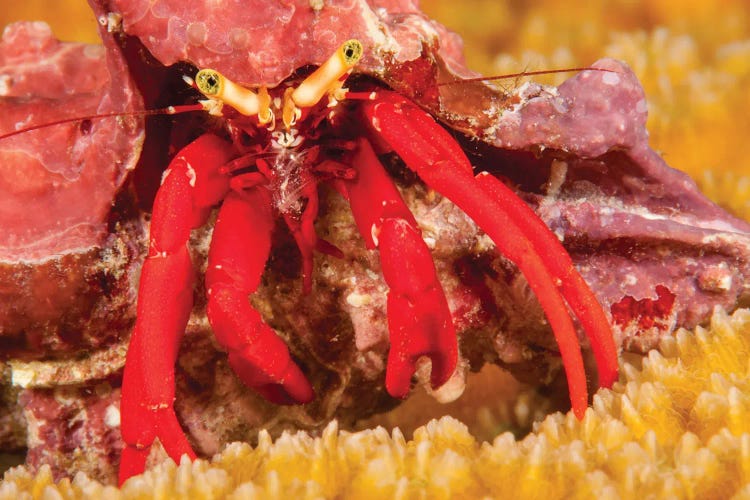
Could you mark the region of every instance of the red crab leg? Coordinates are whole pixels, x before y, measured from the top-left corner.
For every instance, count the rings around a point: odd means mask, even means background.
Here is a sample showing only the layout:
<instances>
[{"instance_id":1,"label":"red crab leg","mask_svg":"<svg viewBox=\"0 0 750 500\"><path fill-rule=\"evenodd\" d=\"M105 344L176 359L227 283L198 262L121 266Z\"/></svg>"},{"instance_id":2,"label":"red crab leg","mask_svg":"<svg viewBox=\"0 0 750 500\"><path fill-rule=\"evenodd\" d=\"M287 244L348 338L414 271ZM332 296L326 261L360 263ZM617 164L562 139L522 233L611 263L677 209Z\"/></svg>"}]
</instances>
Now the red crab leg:
<instances>
[{"instance_id":1,"label":"red crab leg","mask_svg":"<svg viewBox=\"0 0 750 500\"><path fill-rule=\"evenodd\" d=\"M355 220L368 248L379 248L383 275L389 287L387 310L391 345L387 364L386 387L391 396L404 398L408 395L417 360L424 355L432 360L431 385L436 388L444 384L455 370L458 352L455 329L442 287L438 281L434 263L415 220L367 141L359 139L351 160L358 174L354 180L341 180L347 192Z\"/></svg>"},{"instance_id":2,"label":"red crab leg","mask_svg":"<svg viewBox=\"0 0 750 500\"><path fill-rule=\"evenodd\" d=\"M490 197L474 177L471 165L458 144L426 113L396 94L388 92L379 92L375 100L362 102L365 114L375 130L429 186L446 195L481 227L493 240L501 252L517 265L524 274L545 312L555 334L567 376L572 406L575 414L581 419L587 405L586 379L577 336L560 292L542 257L548 253L539 243L531 241L520 225L527 224L525 219L513 219L513 212L506 209L507 200Z\"/></svg>"},{"instance_id":3,"label":"red crab leg","mask_svg":"<svg viewBox=\"0 0 750 500\"><path fill-rule=\"evenodd\" d=\"M222 205L215 225L206 275L206 286L208 298L207 314L217 340L228 350L229 363L242 381L270 401L279 404L307 403L313 399L314 393L308 381L290 356L286 345L262 319L257 311L251 307L247 297L258 288L271 247L271 236L274 225L271 194L264 188L247 186L241 193L231 192Z\"/></svg>"},{"instance_id":4,"label":"red crab leg","mask_svg":"<svg viewBox=\"0 0 750 500\"><path fill-rule=\"evenodd\" d=\"M231 158L231 146L217 137L207 135L199 138L181 151L166 170L154 204L149 254L143 267L139 289L138 314L126 361L121 400L122 434L125 442L120 467L120 483L143 470L153 440L158 437L169 455L176 461L184 454L196 458L174 414L174 370L179 344L192 307L192 267L187 247L190 229L204 224L211 207L219 203L229 190L230 180L221 170ZM229 348L230 363L243 381L274 402L309 401L313 392L299 370L290 362L287 348L248 305L247 294L255 290L270 248L270 199L265 202L237 201L237 195L229 195L229 206L241 205L245 217L234 217L232 209L222 210L224 223L217 222L209 259L212 263L205 281L216 297L209 297L209 317L220 341ZM232 232L239 233L239 239L245 247L254 235L261 240L257 249L233 246ZM266 180L261 174L255 173L233 179L232 186L251 179ZM246 223L255 207L260 216L259 230ZM247 285L247 276L257 275L255 286ZM238 336L229 329L237 328Z\"/></svg>"},{"instance_id":5,"label":"red crab leg","mask_svg":"<svg viewBox=\"0 0 750 500\"><path fill-rule=\"evenodd\" d=\"M229 160L227 144L215 136L206 135L184 148L173 160L165 173L154 203L149 252L142 269L137 310L137 319L128 350L123 380L121 402L121 431L125 444L120 463L120 484L131 476L143 472L152 441L158 437L168 454L177 461L184 453L194 459L195 455L176 418L173 407L175 395L174 368L180 343L192 306L193 271L186 244L191 228L203 224L205 209L224 195L229 185L225 177L219 176L203 183L200 197L195 195L196 172L191 164L207 169L216 169Z\"/></svg>"},{"instance_id":6,"label":"red crab leg","mask_svg":"<svg viewBox=\"0 0 750 500\"><path fill-rule=\"evenodd\" d=\"M558 239L528 205L521 200L500 180L488 173L484 172L477 176L478 182L492 198L500 202L513 220L524 220L522 228L527 236L534 244L538 252L544 252L544 261L554 278L560 281L564 297L580 321L589 339L596 360L600 387L611 387L618 377L617 350L608 320L592 291L575 268L570 256Z\"/></svg>"}]
</instances>

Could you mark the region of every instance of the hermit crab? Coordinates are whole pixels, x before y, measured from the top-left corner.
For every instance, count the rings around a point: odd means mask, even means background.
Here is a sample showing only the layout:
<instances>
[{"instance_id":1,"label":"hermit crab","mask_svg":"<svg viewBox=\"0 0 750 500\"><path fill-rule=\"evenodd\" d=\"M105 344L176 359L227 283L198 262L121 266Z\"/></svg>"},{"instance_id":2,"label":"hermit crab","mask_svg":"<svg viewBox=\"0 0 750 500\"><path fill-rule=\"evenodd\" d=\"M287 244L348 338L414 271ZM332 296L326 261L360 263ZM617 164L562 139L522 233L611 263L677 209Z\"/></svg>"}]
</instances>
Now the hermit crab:
<instances>
[{"instance_id":1,"label":"hermit crab","mask_svg":"<svg viewBox=\"0 0 750 500\"><path fill-rule=\"evenodd\" d=\"M209 134L201 137L178 153L167 168L154 204L149 253L141 274L138 314L125 368L121 408L124 443L120 481L142 471L152 442L157 436L171 456L194 455L173 412L174 385L171 367L192 306L192 269L186 245L191 228L204 224L211 208L221 203L211 243L206 277L207 315L217 339L228 350L229 362L243 382L271 401L282 404L309 402L315 393L302 372L290 357L285 345L246 300L257 288L270 251L274 217L283 216L302 254L304 290L310 291L313 253L318 250L334 253L338 250L318 239L313 224L318 211L317 185L329 181L350 202L357 226L368 247L379 251L384 278L389 287L387 309L391 343L385 384L391 396L406 398L418 358L426 355L432 362L431 385L436 388L447 382L457 365L457 343L451 315L427 247L418 226L377 157L373 145L395 151L423 181L452 200L487 232L501 251L523 271L540 300L555 333L566 370L574 412L581 418L588 401L586 377L574 326L564 302L569 303L590 339L598 361L601 383L609 387L617 375L616 349L606 316L555 236L513 192L488 173L476 174L461 148L427 113L397 93L369 85L356 92L342 87L364 51L359 40L347 40L333 56L300 82L291 81L271 89L241 87L214 70L203 69L196 75L195 85L207 98L201 105L210 113L227 117L228 140Z\"/></svg>"},{"instance_id":2,"label":"hermit crab","mask_svg":"<svg viewBox=\"0 0 750 500\"><path fill-rule=\"evenodd\" d=\"M589 397L576 326L588 337L597 364L599 385L610 386L617 375L617 349L628 342L647 344L628 330L633 323L649 320L659 335L696 320L716 303L731 305L746 291L747 259L740 245L748 228L704 200L684 178L670 171L646 145L641 119L645 117L642 91L625 66L610 61L584 72L558 91L528 84L507 98L480 81L455 81L470 75L456 58L456 39L423 17L409 2L262 3L251 18L197 3L187 12L132 1L92 2L100 22L113 81L95 114L78 113L74 143L125 133L128 145L139 142L131 76L151 109L157 107L165 73L187 76L169 84L169 107L144 113L202 116L185 137L170 137L160 151L172 157L153 202L148 249L140 276L137 317L127 357L117 424L125 443L120 464L120 481L142 471L156 437L172 457L195 456L197 418L178 408L175 363L194 300L191 229L213 221L206 267L203 306L224 357L244 384L274 403L313 406L333 387L342 400L354 399L338 380L330 384L314 372L322 365L349 364L368 374L357 379L367 389L380 383L391 396L406 397L418 364L435 389L449 380L468 349L476 362L563 359L574 413L581 418ZM359 342L344 361L330 361L343 344L338 326L301 340L302 348L278 324L302 331L313 330L305 317L316 300L363 311L387 295L388 355L383 367L367 352L375 342ZM524 353L503 338L505 330L525 330L509 320L493 333L492 343L466 334L459 349L455 334L481 328L490 316L525 317L547 339L546 324L516 305L525 295L542 308L559 345L537 341ZM264 281L279 263L276 235L289 234L299 269L286 283L298 283L302 299L287 301L282 314L254 301L260 293L274 300L276 289ZM645 272L656 256L659 265L690 257L701 286L683 286L688 277L672 272L651 280ZM449 212L457 219L454 246L467 256L440 255L440 240L450 239L424 224ZM330 309L321 308L317 325L345 324L349 331L367 330L367 315L330 319ZM347 241L334 235L344 224L328 216L333 207L344 206L355 230ZM492 260L487 277L465 273L446 286L447 271L468 264L472 273L483 260ZM349 261L366 270L338 280L339 289L330 289L332 268ZM336 415L336 406L326 399L308 428ZM520 288L501 308L503 293L484 281ZM428 208L415 210L414 189L431 202ZM662 234L670 251L640 251L658 245ZM706 309L687 317L687 303ZM146 143L162 132L146 127ZM361 416L377 405L359 402ZM114 125L101 116L104 111L118 116ZM532 169L527 180L516 173Z\"/></svg>"}]
</instances>

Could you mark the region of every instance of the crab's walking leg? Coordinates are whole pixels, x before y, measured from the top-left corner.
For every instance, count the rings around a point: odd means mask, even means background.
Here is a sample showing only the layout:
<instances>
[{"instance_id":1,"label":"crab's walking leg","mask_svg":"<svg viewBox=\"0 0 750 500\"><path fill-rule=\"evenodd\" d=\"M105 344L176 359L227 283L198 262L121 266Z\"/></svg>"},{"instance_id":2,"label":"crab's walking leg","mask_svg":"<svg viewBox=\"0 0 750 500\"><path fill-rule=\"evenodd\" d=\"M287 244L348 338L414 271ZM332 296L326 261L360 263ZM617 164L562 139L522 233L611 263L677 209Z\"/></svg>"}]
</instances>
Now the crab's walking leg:
<instances>
[{"instance_id":1,"label":"crab's walking leg","mask_svg":"<svg viewBox=\"0 0 750 500\"><path fill-rule=\"evenodd\" d=\"M387 310L391 345L387 364L386 387L390 395L403 398L407 396L417 360L424 355L432 360L431 383L435 389L445 383L454 372L457 362L457 343L454 325L442 287L438 280L432 258L414 218L406 206L392 181L386 173L368 142L360 138L350 160L358 174L355 179L343 181L350 201L355 220L368 248L379 248L383 275L389 287Z\"/></svg>"},{"instance_id":2,"label":"crab's walking leg","mask_svg":"<svg viewBox=\"0 0 750 500\"><path fill-rule=\"evenodd\" d=\"M223 200L230 188L230 180L223 168L232 156L231 145L216 136L204 135L181 151L166 170L154 204L149 251L141 276L136 324L127 355L121 398L122 433L125 443L120 466L120 484L131 476L143 472L152 441L158 437L169 455L176 461L184 454L196 458L174 414L174 369L180 341L192 307L193 271L187 247L190 230L204 224L211 208ZM290 360L286 346L249 305L247 295L256 289L270 248L270 233L273 225L269 199L262 199L264 189L242 189L243 198L231 193L223 207L215 228L206 280L209 296L208 314L218 338L229 350L230 363L244 382L275 402L304 402L312 399L312 390L297 367ZM258 211L258 225L252 224L254 209ZM258 178L264 180L258 173L245 176Z\"/></svg>"},{"instance_id":3,"label":"crab's walking leg","mask_svg":"<svg viewBox=\"0 0 750 500\"><path fill-rule=\"evenodd\" d=\"M567 376L572 406L575 414L581 419L587 405L586 378L576 332L557 284L563 277L554 276L542 258L549 252L539 246L544 242L534 241L521 225L526 224L525 214L519 221L517 213L506 208L507 200L492 197L474 177L471 165L458 144L429 115L398 95L388 92L379 92L375 101L363 101L363 109L373 128L429 186L444 194L473 219L493 240L501 252L518 266L525 276L543 308L555 334ZM591 308L601 308L594 302L582 314L591 314ZM582 321L584 327L592 323L586 319ZM577 285L586 286L582 279Z\"/></svg>"},{"instance_id":4,"label":"crab's walking leg","mask_svg":"<svg viewBox=\"0 0 750 500\"><path fill-rule=\"evenodd\" d=\"M262 319L257 311L251 307L247 297L258 288L271 245L271 236L274 225L271 195L263 186L245 188L241 193L231 192L222 205L215 225L206 276L206 286L208 298L207 314L217 339L228 351L229 363L243 382L271 401L278 404L306 403L313 399L314 393L308 381L290 356L286 345Z\"/></svg>"},{"instance_id":5,"label":"crab's walking leg","mask_svg":"<svg viewBox=\"0 0 750 500\"><path fill-rule=\"evenodd\" d=\"M513 220L523 220L524 224L521 228L534 245L538 252L544 254L544 261L554 278L560 281L560 286L567 302L580 321L589 339L596 360L600 386L611 387L618 377L617 350L609 323L604 312L593 293L575 268L570 256L558 239L528 205L521 200L508 187L495 177L486 172L477 176L478 182L489 195L500 202Z\"/></svg>"},{"instance_id":6,"label":"crab's walking leg","mask_svg":"<svg viewBox=\"0 0 750 500\"><path fill-rule=\"evenodd\" d=\"M163 256L153 253L147 258L142 270L140 284L141 297L138 302L138 320L129 346L123 382L121 405L122 434L125 444L122 454L119 472L121 483L133 475L142 473L153 441L157 436L169 454L176 460L184 453L195 459L195 455L176 418L172 404L174 400L174 369L178 348L192 305L192 265L185 245ZM170 283L169 291L162 284ZM157 247L151 251L160 252Z\"/></svg>"},{"instance_id":7,"label":"crab's walking leg","mask_svg":"<svg viewBox=\"0 0 750 500\"><path fill-rule=\"evenodd\" d=\"M196 172L192 164L207 170L216 169L229 160L227 144L216 136L205 135L185 148L173 159L165 173L154 203L151 227L149 252L142 269L137 310L137 319L128 350L123 380L121 402L121 431L125 444L120 463L120 484L133 475L143 472L151 444L157 436L169 455L177 461L183 454L196 457L176 419L173 406L175 396L174 369L180 342L192 307L193 272L187 244L191 228L202 224L208 207L222 197L229 185L223 176L207 176L200 193L195 194Z\"/></svg>"}]
</instances>

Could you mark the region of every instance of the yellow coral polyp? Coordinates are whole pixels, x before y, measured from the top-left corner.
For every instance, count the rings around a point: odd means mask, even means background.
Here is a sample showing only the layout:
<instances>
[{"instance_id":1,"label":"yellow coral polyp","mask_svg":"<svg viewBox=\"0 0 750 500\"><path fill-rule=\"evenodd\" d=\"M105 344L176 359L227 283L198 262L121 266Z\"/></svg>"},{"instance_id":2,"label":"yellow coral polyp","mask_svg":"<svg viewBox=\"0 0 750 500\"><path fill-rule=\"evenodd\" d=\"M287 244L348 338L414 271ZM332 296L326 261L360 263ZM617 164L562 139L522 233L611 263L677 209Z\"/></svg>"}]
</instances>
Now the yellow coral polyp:
<instances>
[{"instance_id":1,"label":"yellow coral polyp","mask_svg":"<svg viewBox=\"0 0 750 500\"><path fill-rule=\"evenodd\" d=\"M447 416L418 429L408 442L397 428L390 433L380 427L355 433L340 431L334 421L316 439L305 433L285 434L274 442L266 432L260 432L258 445L232 444L210 462L184 460L179 466L170 461L126 482L121 490L78 476L55 483L46 466L35 476L21 466L8 472L0 488L0 499L35 498L132 498L151 497L218 498L463 498L623 498L656 497L685 498L725 498L737 493L750 495L750 310L742 309L730 316L717 310L708 329L681 331L642 361L642 367L623 365L623 379L611 390L601 390L581 422L570 413L550 415L521 441L506 432L490 443L479 443L462 423Z\"/></svg>"}]
</instances>

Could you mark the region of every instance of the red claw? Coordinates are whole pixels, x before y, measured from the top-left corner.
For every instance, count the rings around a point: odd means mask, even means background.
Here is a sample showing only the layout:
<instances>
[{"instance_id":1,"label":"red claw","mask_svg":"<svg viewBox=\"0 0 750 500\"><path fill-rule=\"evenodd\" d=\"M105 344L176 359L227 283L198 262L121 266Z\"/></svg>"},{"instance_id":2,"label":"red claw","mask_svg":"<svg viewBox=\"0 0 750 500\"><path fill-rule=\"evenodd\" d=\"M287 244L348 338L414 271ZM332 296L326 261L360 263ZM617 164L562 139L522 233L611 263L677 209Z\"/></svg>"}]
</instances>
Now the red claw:
<instances>
[{"instance_id":1,"label":"red claw","mask_svg":"<svg viewBox=\"0 0 750 500\"><path fill-rule=\"evenodd\" d=\"M306 403L312 400L314 394L309 382L291 359L286 345L262 319L249 303L247 297L257 290L271 247L271 235L274 225L271 196L265 187L257 186L240 193L233 192L228 195L221 207L213 234L206 277L206 286L208 298L207 314L217 340L228 350L230 364L241 380L271 401L278 404Z\"/></svg>"},{"instance_id":2,"label":"red claw","mask_svg":"<svg viewBox=\"0 0 750 500\"><path fill-rule=\"evenodd\" d=\"M390 350L387 363L386 388L391 396L404 398L408 395L417 360L422 356L428 356L432 362L431 384L435 389L445 383L455 371L458 354L456 335L449 308L431 256L413 216L406 206L392 181L378 160L369 142L360 138L351 160L358 173L356 179L344 182L356 223L369 248L379 248L384 279L389 286L387 309L390 338Z\"/></svg>"},{"instance_id":3,"label":"red claw","mask_svg":"<svg viewBox=\"0 0 750 500\"><path fill-rule=\"evenodd\" d=\"M290 358L286 345L250 306L247 298L258 286L270 248L270 237L274 222L269 192L257 182L250 182L237 191L229 191L230 179L218 173L233 155L232 146L216 136L205 135L184 148L171 163L165 174L154 204L149 255L144 264L140 281L137 320L128 351L122 389L121 410L124 446L120 467L119 483L143 471L153 440L158 438L171 458L178 462L183 454L196 458L172 408L175 397L174 369L179 345L192 308L193 272L187 245L190 229L204 224L210 208L226 197L215 226L206 281L209 296L207 314L217 338L229 350L229 362L243 382L271 401L282 404L305 403L313 398L313 390L301 371Z\"/></svg>"},{"instance_id":4,"label":"red claw","mask_svg":"<svg viewBox=\"0 0 750 500\"><path fill-rule=\"evenodd\" d=\"M390 219L383 224L379 235L383 274L390 287L387 305L391 347L389 352L386 377L386 387L389 393L395 397L405 398L409 394L411 378L415 370L417 360L422 356L428 356L432 361L431 384L434 389L442 386L453 375L457 362L457 345L455 329L445 296L438 280L432 258L417 229L402 220Z\"/></svg>"},{"instance_id":5,"label":"red claw","mask_svg":"<svg viewBox=\"0 0 750 500\"><path fill-rule=\"evenodd\" d=\"M503 190L487 179L476 180L472 166L460 147L432 117L399 95L381 90L374 101L363 101L362 108L374 134L385 140L420 177L426 184L449 198L477 223L494 241L499 251L517 265L526 277L546 314L557 340L567 376L572 407L577 417L582 418L587 406L588 396L586 378L577 335L563 298L571 305L592 343L602 375L601 384L610 385L616 379L617 359L613 339L600 305L573 266L568 255L543 222L509 190Z\"/></svg>"}]
</instances>

